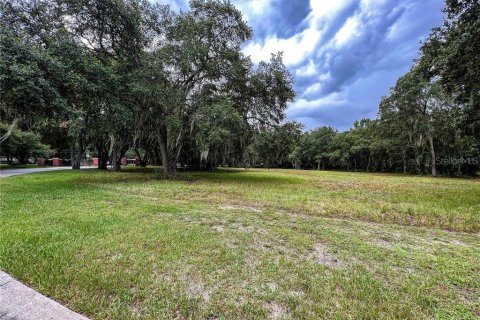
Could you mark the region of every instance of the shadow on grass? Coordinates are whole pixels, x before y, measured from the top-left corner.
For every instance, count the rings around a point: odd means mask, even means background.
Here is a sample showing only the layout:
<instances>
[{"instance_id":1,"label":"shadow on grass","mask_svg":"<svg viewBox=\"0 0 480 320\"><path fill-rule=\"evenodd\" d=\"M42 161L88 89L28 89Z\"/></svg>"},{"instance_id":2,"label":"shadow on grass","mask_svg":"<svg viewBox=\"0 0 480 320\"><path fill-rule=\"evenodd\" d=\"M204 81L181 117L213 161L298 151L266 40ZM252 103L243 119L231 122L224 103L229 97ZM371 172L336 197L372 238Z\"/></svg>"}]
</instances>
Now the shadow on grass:
<instances>
[{"instance_id":1,"label":"shadow on grass","mask_svg":"<svg viewBox=\"0 0 480 320\"><path fill-rule=\"evenodd\" d=\"M21 181L28 182L30 188L36 189L38 193L45 193L60 189L66 190L68 192L82 187L86 187L96 185L118 184L120 183L125 184L146 183L152 181L176 183L204 183L243 185L268 185L273 186L299 184L304 182L301 176L289 175L273 170L264 170L236 168L220 168L213 172L207 171L194 171L180 168L176 171L181 175L191 176L194 180L184 181L181 179L155 179L155 172L163 169L160 167L141 167L129 166L123 168L118 172L113 172L109 170L100 170L96 169L82 170L48 171L36 174L31 174L23 176L18 176L10 180L14 185L14 179L21 184Z\"/></svg>"},{"instance_id":2,"label":"shadow on grass","mask_svg":"<svg viewBox=\"0 0 480 320\"><path fill-rule=\"evenodd\" d=\"M155 180L154 175L156 171L161 171L162 167L143 167L123 167L121 172L101 171L96 171L104 174L92 175L83 175L77 178L79 183L99 183L103 184L129 182L154 181L167 181L187 183L203 182L220 183L249 184L258 184L285 185L302 183L302 178L275 174L275 171L260 171L230 168L220 168L215 171L194 171L178 167L177 171L179 174L193 177L193 181L182 181L182 179L164 179Z\"/></svg>"},{"instance_id":3,"label":"shadow on grass","mask_svg":"<svg viewBox=\"0 0 480 320\"><path fill-rule=\"evenodd\" d=\"M298 184L303 182L302 177L288 176L271 171L259 171L240 169L237 170L233 169L221 169L214 172L206 172L198 171L189 173L200 181L206 181L214 183L223 183L250 184L281 185L285 185Z\"/></svg>"}]
</instances>

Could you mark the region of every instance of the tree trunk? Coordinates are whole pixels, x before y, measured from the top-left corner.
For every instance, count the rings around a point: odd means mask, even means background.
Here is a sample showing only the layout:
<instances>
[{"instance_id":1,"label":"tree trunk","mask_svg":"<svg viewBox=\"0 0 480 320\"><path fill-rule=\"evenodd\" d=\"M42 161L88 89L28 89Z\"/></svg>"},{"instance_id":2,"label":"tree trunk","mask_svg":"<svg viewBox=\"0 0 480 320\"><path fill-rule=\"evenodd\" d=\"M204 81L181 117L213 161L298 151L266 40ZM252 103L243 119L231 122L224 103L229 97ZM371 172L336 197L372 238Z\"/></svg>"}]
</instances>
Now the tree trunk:
<instances>
[{"instance_id":1,"label":"tree trunk","mask_svg":"<svg viewBox=\"0 0 480 320\"><path fill-rule=\"evenodd\" d=\"M81 169L80 168L80 163L82 156L81 150L77 147L75 142L73 142L71 146L71 152L70 156L71 160L71 165L72 169L77 170Z\"/></svg>"},{"instance_id":2,"label":"tree trunk","mask_svg":"<svg viewBox=\"0 0 480 320\"><path fill-rule=\"evenodd\" d=\"M109 151L105 150L98 154L99 158L98 165L98 169L105 170L107 170L108 160L108 152Z\"/></svg>"},{"instance_id":3,"label":"tree trunk","mask_svg":"<svg viewBox=\"0 0 480 320\"><path fill-rule=\"evenodd\" d=\"M111 167L112 171L116 172L121 171L121 160L124 154L123 150L122 152L120 145L119 147L118 144L114 143L112 147L111 158Z\"/></svg>"},{"instance_id":4,"label":"tree trunk","mask_svg":"<svg viewBox=\"0 0 480 320\"><path fill-rule=\"evenodd\" d=\"M121 169L121 160L124 155L128 151L129 145L125 136L122 137L122 132L120 132L118 136L111 134L110 138L111 142L110 145L111 161L112 171L120 171Z\"/></svg>"},{"instance_id":5,"label":"tree trunk","mask_svg":"<svg viewBox=\"0 0 480 320\"><path fill-rule=\"evenodd\" d=\"M8 128L6 133L2 136L0 138L0 144L7 140L11 135L14 129L16 128L17 124L20 120L19 118L15 118Z\"/></svg>"},{"instance_id":6,"label":"tree trunk","mask_svg":"<svg viewBox=\"0 0 480 320\"><path fill-rule=\"evenodd\" d=\"M24 154L19 154L17 158L17 160L18 160L20 164L24 165L27 164L28 160L28 157Z\"/></svg>"},{"instance_id":7,"label":"tree trunk","mask_svg":"<svg viewBox=\"0 0 480 320\"><path fill-rule=\"evenodd\" d=\"M436 164L436 158L434 146L433 142L433 138L430 134L428 137L429 147L430 145L431 161L431 172L432 176L436 176L437 175Z\"/></svg>"},{"instance_id":8,"label":"tree trunk","mask_svg":"<svg viewBox=\"0 0 480 320\"><path fill-rule=\"evenodd\" d=\"M80 164L82 156L80 153L76 152L72 158L71 161L72 169L77 170L81 169L80 168Z\"/></svg>"},{"instance_id":9,"label":"tree trunk","mask_svg":"<svg viewBox=\"0 0 480 320\"><path fill-rule=\"evenodd\" d=\"M166 142L162 135L158 138L159 142L160 150L162 161L162 166L165 176L170 176L175 175L176 171L176 160L174 156L175 155L169 155Z\"/></svg>"},{"instance_id":10,"label":"tree trunk","mask_svg":"<svg viewBox=\"0 0 480 320\"><path fill-rule=\"evenodd\" d=\"M98 140L96 143L96 147L98 155L98 169L105 170L107 169L108 159L108 149L105 140L101 139L103 140Z\"/></svg>"},{"instance_id":11,"label":"tree trunk","mask_svg":"<svg viewBox=\"0 0 480 320\"><path fill-rule=\"evenodd\" d=\"M421 169L420 156L416 156L416 159L415 160L417 173L419 174L421 173Z\"/></svg>"},{"instance_id":12,"label":"tree trunk","mask_svg":"<svg viewBox=\"0 0 480 320\"><path fill-rule=\"evenodd\" d=\"M117 152L113 152L112 154L111 165L112 171L117 172L121 170L121 157L119 157Z\"/></svg>"},{"instance_id":13,"label":"tree trunk","mask_svg":"<svg viewBox=\"0 0 480 320\"><path fill-rule=\"evenodd\" d=\"M77 170L81 169L80 168L80 163L82 159L83 154L85 150L83 131L81 131L78 137L78 141L73 140L71 147L71 163L72 169Z\"/></svg>"},{"instance_id":14,"label":"tree trunk","mask_svg":"<svg viewBox=\"0 0 480 320\"><path fill-rule=\"evenodd\" d=\"M147 152L146 150L144 156L142 157L138 149L136 148L135 147L135 152L139 160L141 168L142 167L146 167L150 157L149 155L150 153L147 149Z\"/></svg>"},{"instance_id":15,"label":"tree trunk","mask_svg":"<svg viewBox=\"0 0 480 320\"><path fill-rule=\"evenodd\" d=\"M317 160L317 170L320 170L321 168L321 160Z\"/></svg>"},{"instance_id":16,"label":"tree trunk","mask_svg":"<svg viewBox=\"0 0 480 320\"><path fill-rule=\"evenodd\" d=\"M164 171L167 175L172 176L176 174L176 170L177 168L175 159L169 158L167 157L166 165L164 165ZM163 162L162 160L162 164L163 166Z\"/></svg>"},{"instance_id":17,"label":"tree trunk","mask_svg":"<svg viewBox=\"0 0 480 320\"><path fill-rule=\"evenodd\" d=\"M121 146L117 145L112 149L111 160L111 165L112 171L116 172L117 171L121 171L121 161L127 150L126 150L125 146Z\"/></svg>"},{"instance_id":18,"label":"tree trunk","mask_svg":"<svg viewBox=\"0 0 480 320\"><path fill-rule=\"evenodd\" d=\"M217 167L217 151L215 150L212 155L212 151L211 153L210 151L206 162L206 169L211 172L215 171Z\"/></svg>"}]
</instances>

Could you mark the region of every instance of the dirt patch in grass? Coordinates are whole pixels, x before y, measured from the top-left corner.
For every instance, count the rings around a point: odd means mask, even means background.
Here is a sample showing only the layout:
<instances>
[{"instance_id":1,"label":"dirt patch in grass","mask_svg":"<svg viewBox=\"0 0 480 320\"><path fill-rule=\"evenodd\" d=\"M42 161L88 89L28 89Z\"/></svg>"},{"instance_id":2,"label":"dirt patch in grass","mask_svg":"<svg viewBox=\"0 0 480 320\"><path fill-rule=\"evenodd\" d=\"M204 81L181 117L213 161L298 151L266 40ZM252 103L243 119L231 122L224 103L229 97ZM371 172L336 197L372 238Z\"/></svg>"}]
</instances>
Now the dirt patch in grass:
<instances>
[{"instance_id":1,"label":"dirt patch in grass","mask_svg":"<svg viewBox=\"0 0 480 320\"><path fill-rule=\"evenodd\" d=\"M384 248L391 249L394 247L394 243L393 245L391 242L381 239L377 241L376 244Z\"/></svg>"},{"instance_id":2,"label":"dirt patch in grass","mask_svg":"<svg viewBox=\"0 0 480 320\"><path fill-rule=\"evenodd\" d=\"M219 208L223 210L241 210L250 212L261 213L263 208L254 206L244 206L234 205L230 205L226 204L228 205L220 205Z\"/></svg>"},{"instance_id":3,"label":"dirt patch in grass","mask_svg":"<svg viewBox=\"0 0 480 320\"><path fill-rule=\"evenodd\" d=\"M217 232L223 232L225 229L223 225L216 225L212 227L213 230Z\"/></svg>"},{"instance_id":4,"label":"dirt patch in grass","mask_svg":"<svg viewBox=\"0 0 480 320\"><path fill-rule=\"evenodd\" d=\"M429 240L429 243L441 246L449 245L451 246L464 247L468 247L468 245L463 242L459 240L453 239L431 239L433 240Z\"/></svg>"},{"instance_id":5,"label":"dirt patch in grass","mask_svg":"<svg viewBox=\"0 0 480 320\"><path fill-rule=\"evenodd\" d=\"M187 296L191 299L201 299L205 302L207 302L210 300L211 292L207 290L204 286L202 282L198 281L195 281L191 280L188 285L187 292Z\"/></svg>"},{"instance_id":6,"label":"dirt patch in grass","mask_svg":"<svg viewBox=\"0 0 480 320\"><path fill-rule=\"evenodd\" d=\"M240 222L236 222L225 225L221 224L216 224L212 226L212 229L217 232L221 233L226 231L227 230L232 230L239 231L245 233L251 233L255 231L256 231L253 227L244 223Z\"/></svg>"},{"instance_id":7,"label":"dirt patch in grass","mask_svg":"<svg viewBox=\"0 0 480 320\"><path fill-rule=\"evenodd\" d=\"M305 292L298 290L290 290L292 291L288 291L287 295L291 297L301 297L305 295Z\"/></svg>"},{"instance_id":8,"label":"dirt patch in grass","mask_svg":"<svg viewBox=\"0 0 480 320\"><path fill-rule=\"evenodd\" d=\"M274 282L271 282L267 283L267 286L270 291L275 292L277 289L277 284Z\"/></svg>"},{"instance_id":9,"label":"dirt patch in grass","mask_svg":"<svg viewBox=\"0 0 480 320\"><path fill-rule=\"evenodd\" d=\"M395 245L395 244L385 239L380 238L373 241L372 242L373 245L388 249L393 249Z\"/></svg>"},{"instance_id":10,"label":"dirt patch in grass","mask_svg":"<svg viewBox=\"0 0 480 320\"><path fill-rule=\"evenodd\" d=\"M274 302L265 305L265 309L267 310L269 319L275 320L280 319L284 319L289 318L288 314L284 308L280 305Z\"/></svg>"},{"instance_id":11,"label":"dirt patch in grass","mask_svg":"<svg viewBox=\"0 0 480 320\"><path fill-rule=\"evenodd\" d=\"M330 268L340 268L345 266L346 264L330 252L326 246L320 243L318 243L313 246L312 251L309 256L309 258L318 264L320 264L326 266Z\"/></svg>"},{"instance_id":12,"label":"dirt patch in grass","mask_svg":"<svg viewBox=\"0 0 480 320\"><path fill-rule=\"evenodd\" d=\"M250 226L246 226L243 224L238 222L231 224L231 227L239 231L246 232L252 232L253 230L254 229Z\"/></svg>"}]
</instances>

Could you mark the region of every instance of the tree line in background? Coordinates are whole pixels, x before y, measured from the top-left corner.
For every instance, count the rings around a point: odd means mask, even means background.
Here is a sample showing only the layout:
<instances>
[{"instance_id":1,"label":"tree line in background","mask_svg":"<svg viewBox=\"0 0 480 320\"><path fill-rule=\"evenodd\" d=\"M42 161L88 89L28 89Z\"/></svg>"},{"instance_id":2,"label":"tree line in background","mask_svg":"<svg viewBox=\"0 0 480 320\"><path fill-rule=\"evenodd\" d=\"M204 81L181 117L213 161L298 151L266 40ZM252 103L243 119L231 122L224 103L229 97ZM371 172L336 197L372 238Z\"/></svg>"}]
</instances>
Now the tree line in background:
<instances>
[{"instance_id":1,"label":"tree line in background","mask_svg":"<svg viewBox=\"0 0 480 320\"><path fill-rule=\"evenodd\" d=\"M302 134L302 125L292 122L265 132L255 134L249 150L254 164L270 167L291 167L309 169L330 169L381 172L396 172L422 174L476 175L480 167L480 3L476 0L447 0L444 10L445 18L443 27L433 29L427 40L422 44L419 58L408 73L401 77L387 95L381 100L377 119L356 121L351 129L345 132L337 132L334 128L322 127Z\"/></svg>"},{"instance_id":2,"label":"tree line in background","mask_svg":"<svg viewBox=\"0 0 480 320\"><path fill-rule=\"evenodd\" d=\"M228 1L192 0L188 11L174 12L167 6L155 5L146 0L74 0L0 1L1 20L0 49L1 120L0 133L1 155L23 161L31 157L55 154L71 158L73 168L78 168L87 149L99 158L99 168L106 169L109 162L114 170L119 170L122 157L128 153L138 158L142 165L153 162L162 164L165 175L174 174L178 165L192 169L212 169L220 165L415 173L422 174L474 175L478 172L480 156L480 5L477 0L446 0L444 26L434 29L422 46L420 58L381 101L377 119L356 121L350 130L341 132L327 126L306 132L298 122L285 122L286 105L294 99L293 79L283 63L281 54L272 55L272 60L255 65L241 51L241 47L252 35L252 30L243 20L241 13Z\"/></svg>"}]
</instances>

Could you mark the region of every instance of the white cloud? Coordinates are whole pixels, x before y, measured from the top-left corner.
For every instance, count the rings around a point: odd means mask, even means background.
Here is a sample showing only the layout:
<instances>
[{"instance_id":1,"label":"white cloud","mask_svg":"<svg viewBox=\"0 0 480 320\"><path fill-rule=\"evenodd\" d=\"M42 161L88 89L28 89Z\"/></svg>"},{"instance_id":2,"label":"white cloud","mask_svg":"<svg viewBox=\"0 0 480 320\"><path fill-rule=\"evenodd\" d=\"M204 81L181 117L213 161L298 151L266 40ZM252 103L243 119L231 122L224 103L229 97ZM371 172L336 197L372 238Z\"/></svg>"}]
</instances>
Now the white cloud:
<instances>
[{"instance_id":1,"label":"white cloud","mask_svg":"<svg viewBox=\"0 0 480 320\"><path fill-rule=\"evenodd\" d=\"M352 1L348 0L339 0L335 1L319 0L310 0L310 5L312 9L312 16L318 19L318 18L331 16L336 12L343 8L349 3Z\"/></svg>"},{"instance_id":2,"label":"white cloud","mask_svg":"<svg viewBox=\"0 0 480 320\"><path fill-rule=\"evenodd\" d=\"M311 59L309 59L309 63L307 64L303 67L296 69L295 74L298 77L303 77L314 76L316 73L317 75L317 68L315 62Z\"/></svg>"},{"instance_id":3,"label":"white cloud","mask_svg":"<svg viewBox=\"0 0 480 320\"><path fill-rule=\"evenodd\" d=\"M330 79L330 73L325 73L327 74L322 74L318 76L317 81L319 82L314 83L306 88L303 93L302 96L302 97L306 97L310 95L313 95L318 93L322 90L324 81L328 81L326 80Z\"/></svg>"},{"instance_id":4,"label":"white cloud","mask_svg":"<svg viewBox=\"0 0 480 320\"><path fill-rule=\"evenodd\" d=\"M317 82L307 87L304 92L302 96L307 96L320 92L321 88L322 88L322 84L319 82Z\"/></svg>"},{"instance_id":5,"label":"white cloud","mask_svg":"<svg viewBox=\"0 0 480 320\"><path fill-rule=\"evenodd\" d=\"M247 55L251 56L252 60L256 63L262 61L269 60L272 53L276 53L280 51L284 52L284 61L287 66L297 65L303 61L312 54L315 49L321 34L322 33L314 28L309 28L298 34L286 39L279 38L275 35L266 38L263 43L259 42L251 42L245 46L244 51Z\"/></svg>"},{"instance_id":6,"label":"white cloud","mask_svg":"<svg viewBox=\"0 0 480 320\"><path fill-rule=\"evenodd\" d=\"M316 0L310 0L310 6L312 10L306 19L308 26L305 30L289 38L284 39L280 38L275 35L268 36L262 41L253 41L245 46L244 51L255 63L269 59L272 53L276 53L280 51L284 52L284 61L287 66L294 66L299 64L314 52L325 30L321 26L328 25L328 21L332 20L337 12L346 6L351 0L332 1ZM262 3L267 1L271 7L273 0L262 0ZM247 10L247 16L250 11Z\"/></svg>"},{"instance_id":7,"label":"white cloud","mask_svg":"<svg viewBox=\"0 0 480 320\"><path fill-rule=\"evenodd\" d=\"M257 15L261 14L265 14L265 11L270 9L271 7L271 0L251 0L249 3L249 7L250 7L253 14Z\"/></svg>"},{"instance_id":8,"label":"white cloud","mask_svg":"<svg viewBox=\"0 0 480 320\"><path fill-rule=\"evenodd\" d=\"M366 12L376 12L377 10L377 8L382 7L390 0L361 0L360 7L361 5L361 11Z\"/></svg>"},{"instance_id":9,"label":"white cloud","mask_svg":"<svg viewBox=\"0 0 480 320\"><path fill-rule=\"evenodd\" d=\"M260 16L264 16L268 15L271 11L273 7L274 0L237 0L233 2L237 8L243 13L244 19L248 21L255 18Z\"/></svg>"},{"instance_id":10,"label":"white cloud","mask_svg":"<svg viewBox=\"0 0 480 320\"><path fill-rule=\"evenodd\" d=\"M299 99L291 104L288 109L288 113L293 114L299 112L306 112L318 109L327 106L337 105L349 103L349 101L343 97L343 94L336 92L330 94L315 100Z\"/></svg>"},{"instance_id":11,"label":"white cloud","mask_svg":"<svg viewBox=\"0 0 480 320\"><path fill-rule=\"evenodd\" d=\"M354 38L359 35L360 24L360 20L358 16L353 16L349 18L348 18L344 25L342 27L336 34L334 40L335 44L337 48L342 47L347 43Z\"/></svg>"}]
</instances>

